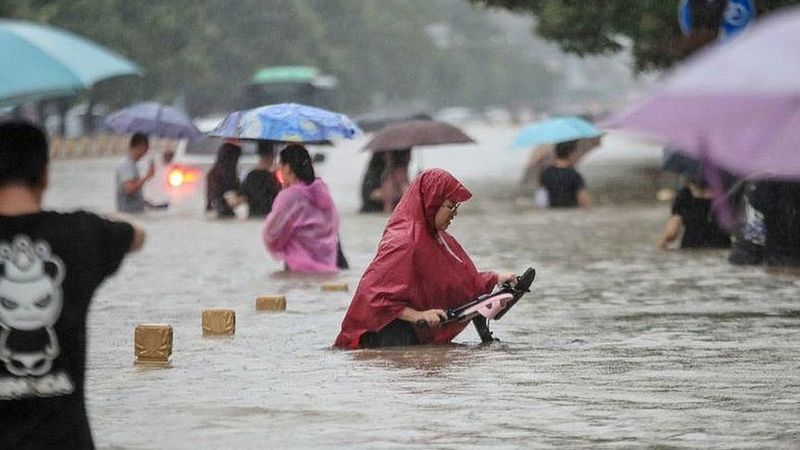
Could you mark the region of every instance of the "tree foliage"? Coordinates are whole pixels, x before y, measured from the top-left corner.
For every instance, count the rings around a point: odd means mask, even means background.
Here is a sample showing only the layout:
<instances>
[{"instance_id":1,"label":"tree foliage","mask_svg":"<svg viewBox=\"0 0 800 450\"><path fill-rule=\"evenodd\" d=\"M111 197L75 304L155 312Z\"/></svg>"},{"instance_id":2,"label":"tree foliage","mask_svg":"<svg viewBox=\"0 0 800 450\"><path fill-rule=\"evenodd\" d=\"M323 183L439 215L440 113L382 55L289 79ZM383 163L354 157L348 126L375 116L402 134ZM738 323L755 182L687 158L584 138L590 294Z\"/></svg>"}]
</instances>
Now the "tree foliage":
<instances>
[{"instance_id":1,"label":"tree foliage","mask_svg":"<svg viewBox=\"0 0 800 450\"><path fill-rule=\"evenodd\" d=\"M557 43L566 51L580 55L617 53L630 44L634 59L635 71L642 71L666 68L716 37L716 30L699 30L688 38L682 35L677 18L678 0L469 0L470 2L534 15L537 19L536 33ZM759 17L779 8L800 3L800 0L755 0Z\"/></svg>"},{"instance_id":2,"label":"tree foliage","mask_svg":"<svg viewBox=\"0 0 800 450\"><path fill-rule=\"evenodd\" d=\"M151 99L167 102L184 97L189 112L196 114L225 111L238 107L244 87L256 70L265 66L306 64L339 78L338 107L353 112L394 100L421 99L431 107L450 105L480 106L493 103L507 103L521 99L534 99L543 102L552 96L557 79L553 71L532 59L520 58L517 50L500 45L484 45L490 37L503 31L487 21L485 12L460 0L414 0L392 1L352 0L96 0L0 0L0 16L29 20L58 26L93 39L138 63L145 70L142 79L126 78L100 83L93 96L115 107L134 100ZM460 39L458 44L444 47L435 43L428 32L430 25L445 22Z\"/></svg>"}]
</instances>

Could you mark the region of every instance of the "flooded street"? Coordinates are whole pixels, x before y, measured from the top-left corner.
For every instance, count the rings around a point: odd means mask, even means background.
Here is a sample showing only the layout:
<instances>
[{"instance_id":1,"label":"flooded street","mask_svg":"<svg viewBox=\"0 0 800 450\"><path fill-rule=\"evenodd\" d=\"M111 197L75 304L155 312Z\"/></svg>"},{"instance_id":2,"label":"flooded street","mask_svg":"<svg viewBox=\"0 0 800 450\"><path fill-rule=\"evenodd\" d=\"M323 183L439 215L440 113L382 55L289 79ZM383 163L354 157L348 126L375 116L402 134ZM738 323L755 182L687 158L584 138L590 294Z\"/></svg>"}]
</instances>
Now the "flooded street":
<instances>
[{"instance_id":1,"label":"flooded street","mask_svg":"<svg viewBox=\"0 0 800 450\"><path fill-rule=\"evenodd\" d=\"M145 249L125 262L120 272L97 292L89 318L87 401L96 444L101 448L313 448L317 447L534 448L796 448L800 445L800 276L727 265L725 251L660 252L655 244L669 213L669 205L652 201L654 188L637 178L661 156L649 147L638 160L614 138L582 165L590 188L600 187L609 173L626 172L631 192L642 198L613 204L614 193L600 192L601 205L589 211L538 211L515 199L515 188L528 154L507 150L515 130L471 127L479 146L417 150L413 165L448 168L473 191L474 199L462 206L450 230L481 268L520 272L532 265L538 272L533 291L491 329L503 342L483 347L471 326L451 346L344 352L329 349L362 271L373 257L387 216L358 214L358 191L367 156L357 150L364 140L325 150L327 160L317 171L329 183L341 215L342 243L352 269L332 277L286 275L262 248L257 221L216 221L202 217L202 192L164 212L141 218L149 236ZM113 209L114 158L54 162L46 207L61 209L87 208L106 213ZM171 368L145 369L133 366L133 330L138 323L168 323L175 329ZM238 316L234 338L202 338L201 311L213 307L232 308ZM255 312L255 297L267 294L286 294L288 306L285 313ZM333 280L349 283L351 293L321 292L320 283Z\"/></svg>"}]
</instances>

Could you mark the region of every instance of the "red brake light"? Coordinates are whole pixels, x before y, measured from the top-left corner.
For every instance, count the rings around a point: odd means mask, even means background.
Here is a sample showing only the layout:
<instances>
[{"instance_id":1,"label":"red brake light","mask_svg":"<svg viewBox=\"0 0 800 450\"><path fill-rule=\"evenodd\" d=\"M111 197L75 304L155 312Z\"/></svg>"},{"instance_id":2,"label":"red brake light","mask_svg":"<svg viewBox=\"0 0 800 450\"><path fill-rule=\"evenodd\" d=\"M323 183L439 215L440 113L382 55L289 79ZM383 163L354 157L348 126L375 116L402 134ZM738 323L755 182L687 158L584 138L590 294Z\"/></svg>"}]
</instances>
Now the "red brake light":
<instances>
[{"instance_id":1,"label":"red brake light","mask_svg":"<svg viewBox=\"0 0 800 450\"><path fill-rule=\"evenodd\" d=\"M189 166L173 166L168 172L166 181L171 187L176 188L180 187L184 185L198 182L201 178L202 174L201 170L197 168Z\"/></svg>"}]
</instances>

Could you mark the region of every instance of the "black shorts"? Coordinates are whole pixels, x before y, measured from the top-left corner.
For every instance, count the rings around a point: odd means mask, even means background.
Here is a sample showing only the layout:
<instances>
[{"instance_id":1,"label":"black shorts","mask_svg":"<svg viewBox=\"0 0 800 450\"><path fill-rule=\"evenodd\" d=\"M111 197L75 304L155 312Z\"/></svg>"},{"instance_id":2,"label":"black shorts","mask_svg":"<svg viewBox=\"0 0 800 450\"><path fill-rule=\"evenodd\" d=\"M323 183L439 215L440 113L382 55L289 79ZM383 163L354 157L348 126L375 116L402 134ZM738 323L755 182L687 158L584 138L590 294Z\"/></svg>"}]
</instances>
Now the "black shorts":
<instances>
[{"instance_id":1,"label":"black shorts","mask_svg":"<svg viewBox=\"0 0 800 450\"><path fill-rule=\"evenodd\" d=\"M408 322L396 319L377 332L368 332L363 334L360 339L360 348L372 348L402 346L420 345L419 339L412 324Z\"/></svg>"}]
</instances>

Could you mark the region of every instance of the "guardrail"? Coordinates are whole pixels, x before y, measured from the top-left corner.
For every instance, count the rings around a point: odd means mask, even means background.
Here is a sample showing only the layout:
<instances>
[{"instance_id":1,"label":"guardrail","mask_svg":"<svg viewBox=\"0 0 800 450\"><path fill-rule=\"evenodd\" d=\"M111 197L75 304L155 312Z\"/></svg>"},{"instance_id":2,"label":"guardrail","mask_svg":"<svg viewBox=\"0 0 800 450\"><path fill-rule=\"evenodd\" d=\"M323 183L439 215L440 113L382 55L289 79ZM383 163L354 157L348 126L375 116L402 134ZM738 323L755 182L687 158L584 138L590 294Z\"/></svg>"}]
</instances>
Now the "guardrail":
<instances>
[{"instance_id":1,"label":"guardrail","mask_svg":"<svg viewBox=\"0 0 800 450\"><path fill-rule=\"evenodd\" d=\"M124 155L127 152L130 140L130 135L103 134L101 135L87 136L76 138L63 138L59 136L51 136L49 140L50 144L50 157L53 159L66 159L87 158ZM157 139L151 138L150 143L151 149L175 148L176 141L168 139Z\"/></svg>"}]
</instances>

